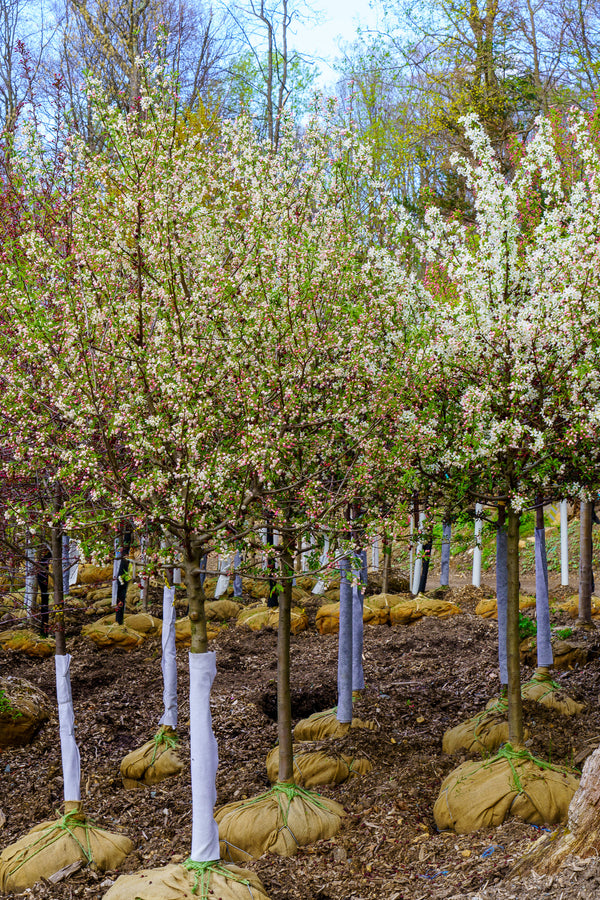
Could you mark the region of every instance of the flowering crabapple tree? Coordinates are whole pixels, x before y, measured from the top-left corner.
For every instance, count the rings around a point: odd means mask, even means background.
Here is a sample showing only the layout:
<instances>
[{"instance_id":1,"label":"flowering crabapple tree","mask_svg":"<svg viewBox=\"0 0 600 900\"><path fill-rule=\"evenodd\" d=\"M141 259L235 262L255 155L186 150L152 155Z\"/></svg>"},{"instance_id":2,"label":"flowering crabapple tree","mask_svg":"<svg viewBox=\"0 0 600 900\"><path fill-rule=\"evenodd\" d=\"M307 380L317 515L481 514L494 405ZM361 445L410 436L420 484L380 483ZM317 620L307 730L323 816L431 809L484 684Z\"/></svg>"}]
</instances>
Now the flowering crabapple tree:
<instances>
[{"instance_id":1,"label":"flowering crabapple tree","mask_svg":"<svg viewBox=\"0 0 600 900\"><path fill-rule=\"evenodd\" d=\"M424 281L431 298L430 378L421 388L430 399L429 413L434 431L428 467L432 480L452 481L463 496L506 506L508 542L507 662L510 742L519 746L523 738L518 639L519 559L519 523L521 510L538 494L551 495L557 483L573 479L560 490L575 493L583 489L574 469L576 442L596 434L595 408L598 401L597 355L598 345L597 240L588 240L599 224L593 217L592 180L565 188L548 121L540 120L511 183L506 181L483 129L471 116L464 123L472 148L472 161L454 160L473 194L475 217L473 226L444 218L435 208L428 211L421 247L428 266ZM537 216L528 216L533 197L537 202ZM580 123L575 140L586 142Z\"/></svg>"}]
</instances>

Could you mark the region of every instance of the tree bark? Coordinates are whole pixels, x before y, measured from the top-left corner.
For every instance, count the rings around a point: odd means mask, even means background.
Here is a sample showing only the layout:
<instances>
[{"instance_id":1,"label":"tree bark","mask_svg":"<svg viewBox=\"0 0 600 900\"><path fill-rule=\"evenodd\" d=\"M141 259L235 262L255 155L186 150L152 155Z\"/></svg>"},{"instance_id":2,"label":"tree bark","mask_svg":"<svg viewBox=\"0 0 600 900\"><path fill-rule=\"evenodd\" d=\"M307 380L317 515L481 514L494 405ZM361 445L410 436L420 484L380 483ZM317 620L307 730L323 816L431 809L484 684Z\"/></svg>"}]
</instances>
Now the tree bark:
<instances>
[{"instance_id":1,"label":"tree bark","mask_svg":"<svg viewBox=\"0 0 600 900\"><path fill-rule=\"evenodd\" d=\"M523 717L521 696L519 630L519 537L520 515L509 505L508 510L507 567L508 584L507 589L507 658L508 680L508 710L509 740L513 747L521 747L523 743Z\"/></svg>"},{"instance_id":2,"label":"tree bark","mask_svg":"<svg viewBox=\"0 0 600 900\"><path fill-rule=\"evenodd\" d=\"M277 650L277 699L279 754L279 771L278 776L280 782L294 782L293 763L293 750L291 716L290 669L290 643L292 592L292 580L294 573L293 552L288 544L283 551L281 557L283 572L283 591L280 597Z\"/></svg>"},{"instance_id":3,"label":"tree bark","mask_svg":"<svg viewBox=\"0 0 600 900\"><path fill-rule=\"evenodd\" d=\"M591 603L592 587L592 504L588 501L582 501L580 505L580 558L579 581L579 622L588 625L592 625L592 607Z\"/></svg>"},{"instance_id":4,"label":"tree bark","mask_svg":"<svg viewBox=\"0 0 600 900\"><path fill-rule=\"evenodd\" d=\"M66 647L64 621L64 600L62 571L63 567L62 540L62 527L58 517L62 504L60 489L57 487L54 499L55 520L51 530L52 570L53 574L54 622L56 649L56 655L62 656L66 655Z\"/></svg>"},{"instance_id":5,"label":"tree bark","mask_svg":"<svg viewBox=\"0 0 600 900\"><path fill-rule=\"evenodd\" d=\"M451 524L449 520L445 520L442 527L443 531L441 551L441 565L440 586L445 587L449 586L450 562L451 532Z\"/></svg>"},{"instance_id":6,"label":"tree bark","mask_svg":"<svg viewBox=\"0 0 600 900\"><path fill-rule=\"evenodd\" d=\"M191 653L206 653L208 649L208 642L205 611L205 595L201 579L200 561L201 557L199 553L187 555L184 561L184 573L189 605L189 615L191 626L191 644L190 649Z\"/></svg>"},{"instance_id":7,"label":"tree bark","mask_svg":"<svg viewBox=\"0 0 600 900\"><path fill-rule=\"evenodd\" d=\"M503 691L507 689L508 681L507 654L507 609L508 587L507 556L507 533L505 525L506 514L504 504L499 504L498 511L496 545L496 578L498 625L498 650L500 682Z\"/></svg>"}]
</instances>

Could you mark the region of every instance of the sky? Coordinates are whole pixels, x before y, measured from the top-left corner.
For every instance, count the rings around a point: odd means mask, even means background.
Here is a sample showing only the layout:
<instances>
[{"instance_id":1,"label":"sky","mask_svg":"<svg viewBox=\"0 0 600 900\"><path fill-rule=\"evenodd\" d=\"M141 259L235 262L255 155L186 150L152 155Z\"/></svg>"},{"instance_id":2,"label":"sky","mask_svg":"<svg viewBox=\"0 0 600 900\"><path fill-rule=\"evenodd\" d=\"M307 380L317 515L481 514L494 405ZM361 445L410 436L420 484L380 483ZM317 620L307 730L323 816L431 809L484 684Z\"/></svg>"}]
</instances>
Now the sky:
<instances>
[{"instance_id":1,"label":"sky","mask_svg":"<svg viewBox=\"0 0 600 900\"><path fill-rule=\"evenodd\" d=\"M318 59L317 63L321 71L319 86L325 87L334 83L337 79L332 65L336 57L340 56L340 42L350 44L355 38L358 25L368 28L377 28L377 14L371 7L369 0L313 0L311 5L321 21L317 22L296 23L294 27L295 35L293 41L294 48Z\"/></svg>"}]
</instances>

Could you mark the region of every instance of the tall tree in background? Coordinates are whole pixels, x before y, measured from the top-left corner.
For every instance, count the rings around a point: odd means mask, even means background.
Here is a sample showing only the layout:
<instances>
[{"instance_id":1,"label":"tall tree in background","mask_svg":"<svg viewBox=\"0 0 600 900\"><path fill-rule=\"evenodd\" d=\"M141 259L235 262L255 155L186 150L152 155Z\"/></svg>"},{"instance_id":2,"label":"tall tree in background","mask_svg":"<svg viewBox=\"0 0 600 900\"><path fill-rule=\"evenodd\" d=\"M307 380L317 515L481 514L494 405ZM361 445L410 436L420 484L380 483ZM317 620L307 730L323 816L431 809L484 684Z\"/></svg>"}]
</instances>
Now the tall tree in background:
<instances>
[{"instance_id":1,"label":"tall tree in background","mask_svg":"<svg viewBox=\"0 0 600 900\"><path fill-rule=\"evenodd\" d=\"M299 13L292 0L274 0L270 3L260 0L249 0L247 7L230 9L230 14L236 26L243 49L230 68L231 98L233 102L233 112L243 111L251 114L259 131L265 136L273 147L277 147L280 139L282 115L287 112L300 113L306 95L310 90L316 76L304 55L290 48L289 40L294 20L299 19Z\"/></svg>"},{"instance_id":2,"label":"tall tree in background","mask_svg":"<svg viewBox=\"0 0 600 900\"><path fill-rule=\"evenodd\" d=\"M95 130L83 89L86 74L93 74L100 80L106 92L123 112L133 109L140 92L140 71L137 60L145 55L164 62L170 70L178 72L180 77L180 99L186 107L193 109L201 99L218 93L227 41L223 16L216 16L210 8L192 0L55 0L55 10L59 31L56 66L62 73L69 99L70 114L75 128L89 139L93 139Z\"/></svg>"}]
</instances>

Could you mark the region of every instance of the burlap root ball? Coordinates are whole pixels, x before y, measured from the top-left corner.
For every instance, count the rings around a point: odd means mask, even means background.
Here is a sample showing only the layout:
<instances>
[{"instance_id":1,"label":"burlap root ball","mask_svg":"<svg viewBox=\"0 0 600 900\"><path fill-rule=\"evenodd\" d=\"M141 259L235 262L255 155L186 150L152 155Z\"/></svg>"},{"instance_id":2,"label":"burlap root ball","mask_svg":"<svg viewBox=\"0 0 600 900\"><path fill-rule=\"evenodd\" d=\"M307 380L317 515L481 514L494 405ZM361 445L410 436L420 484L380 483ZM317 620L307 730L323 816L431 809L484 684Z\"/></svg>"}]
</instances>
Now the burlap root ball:
<instances>
[{"instance_id":1,"label":"burlap root ball","mask_svg":"<svg viewBox=\"0 0 600 900\"><path fill-rule=\"evenodd\" d=\"M136 632L145 636L160 636L162 629L162 620L149 614L143 613L125 614L123 621L124 626ZM113 612L97 620L95 626L109 626L115 624L115 613ZM86 629L91 626L85 626Z\"/></svg>"},{"instance_id":2,"label":"burlap root ball","mask_svg":"<svg viewBox=\"0 0 600 900\"><path fill-rule=\"evenodd\" d=\"M191 622L188 616L175 621L175 635L176 645L182 647L189 647L191 644ZM220 627L213 622L207 624L207 634L208 640L214 640L218 635L220 631Z\"/></svg>"},{"instance_id":3,"label":"burlap root ball","mask_svg":"<svg viewBox=\"0 0 600 900\"><path fill-rule=\"evenodd\" d=\"M256 874L231 864L215 863L193 863L189 861L181 865L172 864L159 868L142 870L135 873L120 876L104 896L103 900L210 900L269 900L265 889Z\"/></svg>"},{"instance_id":4,"label":"burlap root ball","mask_svg":"<svg viewBox=\"0 0 600 900\"><path fill-rule=\"evenodd\" d=\"M341 784L352 776L365 774L373 769L373 765L365 758L352 757L337 751L333 748L321 749L309 749L303 744L293 746L293 771L295 782L300 786L308 788L331 784ZM269 752L266 759L267 775L271 783L277 782L279 770L279 747L277 746Z\"/></svg>"},{"instance_id":5,"label":"burlap root ball","mask_svg":"<svg viewBox=\"0 0 600 900\"><path fill-rule=\"evenodd\" d=\"M459 833L471 833L479 829L500 826L507 818L517 816L532 824L558 823L567 821L569 804L578 786L578 778L565 768L552 766L531 756L527 751L516 751L506 744L496 756L481 762L467 761L449 774L443 783L433 811L436 824L440 830L449 830Z\"/></svg>"},{"instance_id":6,"label":"burlap root ball","mask_svg":"<svg viewBox=\"0 0 600 900\"><path fill-rule=\"evenodd\" d=\"M479 601L475 609L475 613L480 617L498 619L497 604L497 597L485 598ZM519 609L522 611L535 607L536 603L535 597L527 595L519 595Z\"/></svg>"},{"instance_id":7,"label":"burlap root ball","mask_svg":"<svg viewBox=\"0 0 600 900\"><path fill-rule=\"evenodd\" d=\"M0 677L0 748L19 747L28 744L44 722L49 719L52 709L52 703L46 694L37 687L25 679L14 676Z\"/></svg>"},{"instance_id":8,"label":"burlap root ball","mask_svg":"<svg viewBox=\"0 0 600 900\"><path fill-rule=\"evenodd\" d=\"M0 854L0 891L20 893L42 879L50 877L63 868L79 860L101 871L116 869L135 846L126 836L109 832L98 827L85 817L78 804L66 804L71 807L60 819L41 823Z\"/></svg>"},{"instance_id":9,"label":"burlap root ball","mask_svg":"<svg viewBox=\"0 0 600 900\"><path fill-rule=\"evenodd\" d=\"M205 602L205 614L207 621L221 621L236 618L242 608L242 604L230 599L219 599Z\"/></svg>"},{"instance_id":10,"label":"burlap root ball","mask_svg":"<svg viewBox=\"0 0 600 900\"><path fill-rule=\"evenodd\" d=\"M0 646L6 650L12 650L23 654L31 658L46 658L55 654L55 642L54 638L40 635L35 632L28 630L12 630L0 633Z\"/></svg>"},{"instance_id":11,"label":"burlap root ball","mask_svg":"<svg viewBox=\"0 0 600 900\"><path fill-rule=\"evenodd\" d=\"M442 744L442 752L449 754L459 751L493 753L503 744L508 741L507 701L497 700L488 705L484 711L470 718L445 732Z\"/></svg>"},{"instance_id":12,"label":"burlap root ball","mask_svg":"<svg viewBox=\"0 0 600 900\"><path fill-rule=\"evenodd\" d=\"M562 690L561 686L553 681L549 673L536 672L531 680L523 684L521 690L522 698L537 702L564 715L570 716L577 715L583 711L585 705L574 700Z\"/></svg>"},{"instance_id":13,"label":"burlap root ball","mask_svg":"<svg viewBox=\"0 0 600 900\"><path fill-rule=\"evenodd\" d=\"M418 595L415 599L399 603L390 609L390 620L392 625L401 625L408 624L423 617L434 617L443 619L460 614L461 610L454 604L446 600Z\"/></svg>"},{"instance_id":14,"label":"burlap root ball","mask_svg":"<svg viewBox=\"0 0 600 900\"><path fill-rule=\"evenodd\" d=\"M556 638L552 640L553 664L553 670L560 671L572 669L577 665L582 666L587 664L593 656L588 645L583 642L574 641L570 638L566 640ZM535 636L521 641L520 648L521 659L525 665L535 666L537 661L537 641Z\"/></svg>"},{"instance_id":15,"label":"burlap root ball","mask_svg":"<svg viewBox=\"0 0 600 900\"><path fill-rule=\"evenodd\" d=\"M315 713L309 717L298 722L294 729L294 740L299 741L316 741L331 737L335 738L345 736L351 728L359 728L371 730L377 730L377 726L372 722L353 717L351 724L338 722L337 715L337 708Z\"/></svg>"},{"instance_id":16,"label":"burlap root ball","mask_svg":"<svg viewBox=\"0 0 600 900\"><path fill-rule=\"evenodd\" d=\"M121 762L120 769L124 787L128 789L152 785L179 774L183 768L183 764L176 752L178 741L176 733L169 726L163 726L154 737L139 748L126 755Z\"/></svg>"},{"instance_id":17,"label":"burlap root ball","mask_svg":"<svg viewBox=\"0 0 600 900\"><path fill-rule=\"evenodd\" d=\"M139 646L144 640L144 636L125 625L117 625L113 620L112 624L100 624L96 622L90 624L83 627L81 631L82 636L90 640L98 647L102 649L117 649L128 650Z\"/></svg>"},{"instance_id":18,"label":"burlap root ball","mask_svg":"<svg viewBox=\"0 0 600 900\"><path fill-rule=\"evenodd\" d=\"M259 631L264 628L270 628L277 630L279 622L279 608L270 608L263 604L247 607L241 610L237 618L237 625L250 628L253 631ZM291 634L296 634L307 629L308 624L308 618L304 610L297 607L292 607L291 612L290 630Z\"/></svg>"},{"instance_id":19,"label":"burlap root ball","mask_svg":"<svg viewBox=\"0 0 600 900\"><path fill-rule=\"evenodd\" d=\"M344 812L340 804L292 784L277 783L267 792L255 798L230 803L216 811L215 818L219 826L221 856L228 861L246 861L269 852L282 856L293 856L299 848L318 840L331 838L339 829Z\"/></svg>"}]
</instances>

